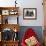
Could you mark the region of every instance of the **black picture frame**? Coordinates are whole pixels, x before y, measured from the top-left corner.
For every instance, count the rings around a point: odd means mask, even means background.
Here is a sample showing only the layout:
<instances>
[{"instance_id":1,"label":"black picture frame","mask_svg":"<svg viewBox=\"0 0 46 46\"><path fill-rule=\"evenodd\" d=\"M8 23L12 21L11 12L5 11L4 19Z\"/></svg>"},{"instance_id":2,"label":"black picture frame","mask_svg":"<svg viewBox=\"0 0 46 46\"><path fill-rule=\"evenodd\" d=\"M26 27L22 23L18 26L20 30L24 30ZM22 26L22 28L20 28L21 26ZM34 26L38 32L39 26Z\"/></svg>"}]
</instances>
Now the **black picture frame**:
<instances>
[{"instance_id":1,"label":"black picture frame","mask_svg":"<svg viewBox=\"0 0 46 46\"><path fill-rule=\"evenodd\" d=\"M23 8L23 19L28 20L36 20L37 18L37 8Z\"/></svg>"}]
</instances>

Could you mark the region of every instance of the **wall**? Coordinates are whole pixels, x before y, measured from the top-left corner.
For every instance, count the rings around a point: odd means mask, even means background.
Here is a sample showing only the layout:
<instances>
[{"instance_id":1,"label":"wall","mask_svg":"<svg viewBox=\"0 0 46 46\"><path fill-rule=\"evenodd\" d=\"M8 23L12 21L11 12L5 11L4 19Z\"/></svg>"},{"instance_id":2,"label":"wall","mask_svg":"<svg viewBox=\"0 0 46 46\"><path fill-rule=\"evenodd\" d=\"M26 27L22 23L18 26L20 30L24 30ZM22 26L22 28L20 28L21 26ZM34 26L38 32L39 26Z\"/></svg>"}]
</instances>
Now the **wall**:
<instances>
[{"instance_id":1,"label":"wall","mask_svg":"<svg viewBox=\"0 0 46 46\"><path fill-rule=\"evenodd\" d=\"M44 15L43 17L43 11L42 0L23 0L25 1L21 0L21 2L19 1L21 4L21 10L20 8L21 12L20 10L21 14L20 12L20 18L19 19L20 25L25 26L43 26L43 19ZM23 20L23 8L37 8L37 20Z\"/></svg>"},{"instance_id":2,"label":"wall","mask_svg":"<svg viewBox=\"0 0 46 46\"><path fill-rule=\"evenodd\" d=\"M19 16L20 14L19 18L19 22L20 26L43 26L44 22L43 24L43 19L44 15L43 17L43 11L42 0L20 0L22 1L18 0L17 1L18 4L16 5L19 6ZM23 17L23 8L37 8L37 19L35 20L24 20ZM9 6L7 7L11 6L15 6L15 5L14 1L16 0L12 1L14 0L8 0L10 1L6 0L0 0L0 6L4 7L5 5L5 7ZM11 16L11 18L12 18L12 17ZM10 20L10 19L9 18L9 20ZM14 21L13 20L13 22L14 22Z\"/></svg>"},{"instance_id":3,"label":"wall","mask_svg":"<svg viewBox=\"0 0 46 46\"><path fill-rule=\"evenodd\" d=\"M21 43L22 37L23 39L24 34L27 30L28 28L32 28L37 35L38 38L41 43L43 43L43 31L41 26L22 26L20 27L19 38Z\"/></svg>"}]
</instances>

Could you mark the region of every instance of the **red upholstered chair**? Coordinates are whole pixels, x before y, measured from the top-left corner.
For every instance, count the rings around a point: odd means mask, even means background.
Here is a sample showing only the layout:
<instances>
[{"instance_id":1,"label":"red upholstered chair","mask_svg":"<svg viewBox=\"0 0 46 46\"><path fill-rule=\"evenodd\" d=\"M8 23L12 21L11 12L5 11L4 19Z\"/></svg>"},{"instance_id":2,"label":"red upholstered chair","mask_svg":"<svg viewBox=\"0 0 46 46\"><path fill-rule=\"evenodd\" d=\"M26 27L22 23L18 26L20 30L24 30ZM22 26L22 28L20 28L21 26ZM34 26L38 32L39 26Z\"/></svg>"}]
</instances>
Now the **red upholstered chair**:
<instances>
[{"instance_id":1,"label":"red upholstered chair","mask_svg":"<svg viewBox=\"0 0 46 46\"><path fill-rule=\"evenodd\" d=\"M37 42L38 43L33 46L41 46L41 45L37 38L37 35L32 28L28 28L24 35L24 37L22 39L21 46L27 46L26 42L24 41L27 39L33 36L34 37L36 38Z\"/></svg>"}]
</instances>

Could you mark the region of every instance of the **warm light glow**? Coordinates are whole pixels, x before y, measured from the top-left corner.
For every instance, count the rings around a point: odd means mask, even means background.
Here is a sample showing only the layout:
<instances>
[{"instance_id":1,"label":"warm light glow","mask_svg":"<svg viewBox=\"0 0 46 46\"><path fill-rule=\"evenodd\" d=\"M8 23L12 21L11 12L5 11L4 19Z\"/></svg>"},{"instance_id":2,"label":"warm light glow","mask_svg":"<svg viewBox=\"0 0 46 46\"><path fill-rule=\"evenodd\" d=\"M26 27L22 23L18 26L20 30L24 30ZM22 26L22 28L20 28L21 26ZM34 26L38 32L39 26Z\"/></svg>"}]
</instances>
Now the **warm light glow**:
<instances>
[{"instance_id":1,"label":"warm light glow","mask_svg":"<svg viewBox=\"0 0 46 46\"><path fill-rule=\"evenodd\" d=\"M18 30L14 29L15 32L18 32L16 31Z\"/></svg>"},{"instance_id":2,"label":"warm light glow","mask_svg":"<svg viewBox=\"0 0 46 46\"><path fill-rule=\"evenodd\" d=\"M0 16L0 21L1 19L1 14Z\"/></svg>"},{"instance_id":3,"label":"warm light glow","mask_svg":"<svg viewBox=\"0 0 46 46\"><path fill-rule=\"evenodd\" d=\"M0 33L0 42L1 40L1 31Z\"/></svg>"}]
</instances>

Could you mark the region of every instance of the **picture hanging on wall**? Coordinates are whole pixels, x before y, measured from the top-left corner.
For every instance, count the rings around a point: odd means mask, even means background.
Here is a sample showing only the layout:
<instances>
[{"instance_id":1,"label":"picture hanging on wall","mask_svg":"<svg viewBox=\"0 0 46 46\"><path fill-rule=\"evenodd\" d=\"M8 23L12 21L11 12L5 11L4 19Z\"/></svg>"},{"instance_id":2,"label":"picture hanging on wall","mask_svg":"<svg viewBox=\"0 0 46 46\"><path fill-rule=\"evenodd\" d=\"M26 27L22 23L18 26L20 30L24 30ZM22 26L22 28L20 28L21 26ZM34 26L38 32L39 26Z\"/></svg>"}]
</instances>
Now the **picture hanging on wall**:
<instances>
[{"instance_id":1,"label":"picture hanging on wall","mask_svg":"<svg viewBox=\"0 0 46 46\"><path fill-rule=\"evenodd\" d=\"M23 8L23 19L29 20L33 20L37 19L37 9L35 8Z\"/></svg>"}]
</instances>

